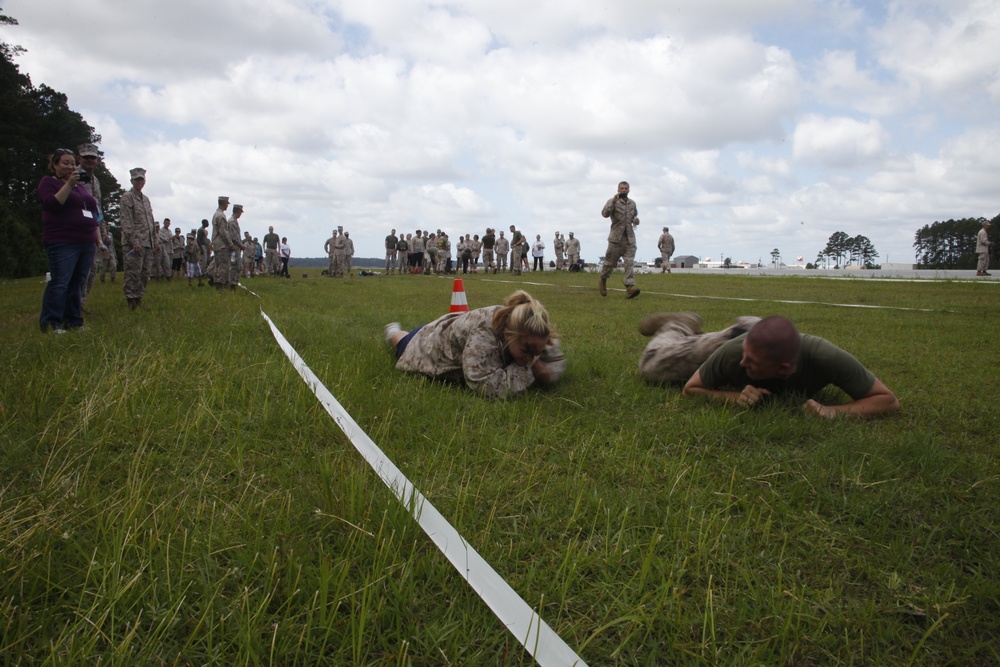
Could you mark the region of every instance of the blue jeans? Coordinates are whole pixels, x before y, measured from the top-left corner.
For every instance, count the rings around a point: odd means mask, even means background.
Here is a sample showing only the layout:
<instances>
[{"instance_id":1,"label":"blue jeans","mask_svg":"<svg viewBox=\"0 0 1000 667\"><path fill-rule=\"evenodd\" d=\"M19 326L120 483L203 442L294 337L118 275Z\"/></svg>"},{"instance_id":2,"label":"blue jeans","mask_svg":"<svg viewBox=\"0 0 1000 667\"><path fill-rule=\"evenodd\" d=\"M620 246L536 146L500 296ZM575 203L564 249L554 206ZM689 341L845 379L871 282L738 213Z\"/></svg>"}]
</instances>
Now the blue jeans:
<instances>
[{"instance_id":1,"label":"blue jeans","mask_svg":"<svg viewBox=\"0 0 1000 667\"><path fill-rule=\"evenodd\" d=\"M50 279L44 292L39 325L44 332L50 327L64 327L71 328L83 326L83 322L81 301L86 280L92 265L96 247L94 242L86 243L46 243L45 247L49 262Z\"/></svg>"}]
</instances>

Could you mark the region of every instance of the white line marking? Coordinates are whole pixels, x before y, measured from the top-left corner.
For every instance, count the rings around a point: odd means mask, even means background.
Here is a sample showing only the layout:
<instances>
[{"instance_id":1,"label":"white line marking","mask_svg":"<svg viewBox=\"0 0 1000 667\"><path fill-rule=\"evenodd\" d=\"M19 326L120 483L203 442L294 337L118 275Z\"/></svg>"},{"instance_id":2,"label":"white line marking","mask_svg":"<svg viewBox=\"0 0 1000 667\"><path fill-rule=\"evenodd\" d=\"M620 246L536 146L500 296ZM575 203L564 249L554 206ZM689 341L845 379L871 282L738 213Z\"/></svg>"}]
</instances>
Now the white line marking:
<instances>
[{"instance_id":1,"label":"white line marking","mask_svg":"<svg viewBox=\"0 0 1000 667\"><path fill-rule=\"evenodd\" d=\"M357 450L404 506L410 511L419 525L460 574L541 667L587 667L585 663L478 553L419 491L359 426L305 363L261 307L260 313L269 326L275 339L301 377Z\"/></svg>"}]
</instances>

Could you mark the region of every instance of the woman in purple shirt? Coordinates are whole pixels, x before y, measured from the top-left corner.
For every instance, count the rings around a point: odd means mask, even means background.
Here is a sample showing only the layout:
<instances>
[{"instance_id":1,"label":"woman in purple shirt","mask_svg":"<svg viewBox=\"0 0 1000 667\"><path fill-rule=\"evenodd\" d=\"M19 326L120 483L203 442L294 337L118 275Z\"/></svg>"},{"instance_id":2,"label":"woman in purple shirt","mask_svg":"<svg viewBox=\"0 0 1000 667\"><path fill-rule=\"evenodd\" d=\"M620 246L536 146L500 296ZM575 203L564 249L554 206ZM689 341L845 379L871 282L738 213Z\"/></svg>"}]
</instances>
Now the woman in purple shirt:
<instances>
[{"instance_id":1,"label":"woman in purple shirt","mask_svg":"<svg viewBox=\"0 0 1000 667\"><path fill-rule=\"evenodd\" d=\"M39 324L43 332L65 333L67 328L81 328L83 324L81 300L82 292L99 242L97 201L84 186L80 185L76 159L72 150L59 149L50 157L48 168L55 176L44 176L37 187L42 209L42 238L49 261L50 278L44 293Z\"/></svg>"}]
</instances>

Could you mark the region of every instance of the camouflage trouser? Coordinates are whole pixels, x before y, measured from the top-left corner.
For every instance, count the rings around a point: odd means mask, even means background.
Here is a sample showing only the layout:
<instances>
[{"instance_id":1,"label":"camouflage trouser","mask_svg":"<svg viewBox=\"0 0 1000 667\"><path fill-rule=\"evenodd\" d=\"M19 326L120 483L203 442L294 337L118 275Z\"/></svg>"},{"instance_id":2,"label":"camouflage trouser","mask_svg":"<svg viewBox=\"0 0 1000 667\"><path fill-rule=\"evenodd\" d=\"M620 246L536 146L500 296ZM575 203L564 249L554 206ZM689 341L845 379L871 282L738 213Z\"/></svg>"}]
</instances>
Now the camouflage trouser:
<instances>
[{"instance_id":1,"label":"camouflage trouser","mask_svg":"<svg viewBox=\"0 0 1000 667\"><path fill-rule=\"evenodd\" d=\"M203 275L208 275L209 271L209 265L212 251L210 245L199 246L199 253L201 269Z\"/></svg>"},{"instance_id":2,"label":"camouflage trouser","mask_svg":"<svg viewBox=\"0 0 1000 667\"><path fill-rule=\"evenodd\" d=\"M242 266L242 257L243 253L240 250L236 250L231 257L228 285L233 286L238 285Z\"/></svg>"},{"instance_id":3,"label":"camouflage trouser","mask_svg":"<svg viewBox=\"0 0 1000 667\"><path fill-rule=\"evenodd\" d=\"M169 246L169 241L167 245L161 245L160 259L159 257L160 265L161 277L168 278L172 277L172 255Z\"/></svg>"},{"instance_id":4,"label":"camouflage trouser","mask_svg":"<svg viewBox=\"0 0 1000 667\"><path fill-rule=\"evenodd\" d=\"M984 253L979 253L978 256L977 268L977 272L982 273L987 271L989 267L989 252Z\"/></svg>"},{"instance_id":5,"label":"camouflage trouser","mask_svg":"<svg viewBox=\"0 0 1000 667\"><path fill-rule=\"evenodd\" d=\"M229 285L230 275L232 268L232 253L228 248L220 247L217 248L213 246L214 251L213 268L213 281L216 288L221 289Z\"/></svg>"},{"instance_id":6,"label":"camouflage trouser","mask_svg":"<svg viewBox=\"0 0 1000 667\"><path fill-rule=\"evenodd\" d=\"M483 266L485 271L487 272L495 267L494 251L493 249L483 248Z\"/></svg>"},{"instance_id":7,"label":"camouflage trouser","mask_svg":"<svg viewBox=\"0 0 1000 667\"><path fill-rule=\"evenodd\" d=\"M497 270L503 271L507 270L507 252L502 252L497 254L498 263Z\"/></svg>"},{"instance_id":8,"label":"camouflage trouser","mask_svg":"<svg viewBox=\"0 0 1000 667\"><path fill-rule=\"evenodd\" d=\"M686 382L711 354L728 341L749 330L760 318L752 316L737 317L733 325L719 332L700 333L695 331L687 321L669 321L663 324L646 347L639 360L639 372L648 382L657 384Z\"/></svg>"},{"instance_id":9,"label":"camouflage trouser","mask_svg":"<svg viewBox=\"0 0 1000 667\"><path fill-rule=\"evenodd\" d=\"M669 271L671 266L670 261L670 257L671 257L670 253L662 252L661 250L661 270L665 271Z\"/></svg>"},{"instance_id":10,"label":"camouflage trouser","mask_svg":"<svg viewBox=\"0 0 1000 667\"><path fill-rule=\"evenodd\" d=\"M522 265L522 249L520 243L511 250L511 270L514 275L521 275Z\"/></svg>"},{"instance_id":11,"label":"camouflage trouser","mask_svg":"<svg viewBox=\"0 0 1000 667\"><path fill-rule=\"evenodd\" d=\"M117 270L117 257L114 249L109 249L108 253L106 257L101 253L97 253L97 264L96 264L101 282L105 282L106 274L111 273L111 282L115 281Z\"/></svg>"},{"instance_id":12,"label":"camouflage trouser","mask_svg":"<svg viewBox=\"0 0 1000 667\"><path fill-rule=\"evenodd\" d=\"M624 286L630 287L635 285L634 271L633 267L636 250L636 246L635 242L609 242L603 262L601 274L601 278L606 281L610 276L617 264L619 258L623 259L624 267Z\"/></svg>"},{"instance_id":13,"label":"camouflage trouser","mask_svg":"<svg viewBox=\"0 0 1000 667\"><path fill-rule=\"evenodd\" d=\"M273 275L278 275L281 271L280 262L277 249L265 249L265 263L267 272Z\"/></svg>"},{"instance_id":14,"label":"camouflage trouser","mask_svg":"<svg viewBox=\"0 0 1000 667\"><path fill-rule=\"evenodd\" d=\"M340 265L340 275L342 276L346 273L350 272L352 267L351 266L352 256L345 253L342 253L339 259Z\"/></svg>"},{"instance_id":15,"label":"camouflage trouser","mask_svg":"<svg viewBox=\"0 0 1000 667\"><path fill-rule=\"evenodd\" d=\"M139 298L143 297L153 264L155 252L152 248L141 248L138 253L128 246L124 256L123 292L126 299Z\"/></svg>"},{"instance_id":16,"label":"camouflage trouser","mask_svg":"<svg viewBox=\"0 0 1000 667\"><path fill-rule=\"evenodd\" d=\"M578 264L579 258L579 254L569 254L567 259L568 264L567 268L574 265Z\"/></svg>"},{"instance_id":17,"label":"camouflage trouser","mask_svg":"<svg viewBox=\"0 0 1000 667\"><path fill-rule=\"evenodd\" d=\"M386 250L386 256L385 269L386 273L390 273L392 271L397 269L396 258L396 249ZM397 268L402 268L401 266Z\"/></svg>"},{"instance_id":18,"label":"camouflage trouser","mask_svg":"<svg viewBox=\"0 0 1000 667\"><path fill-rule=\"evenodd\" d=\"M556 269L561 271L565 266L565 259L561 251L556 251L555 257Z\"/></svg>"}]
</instances>

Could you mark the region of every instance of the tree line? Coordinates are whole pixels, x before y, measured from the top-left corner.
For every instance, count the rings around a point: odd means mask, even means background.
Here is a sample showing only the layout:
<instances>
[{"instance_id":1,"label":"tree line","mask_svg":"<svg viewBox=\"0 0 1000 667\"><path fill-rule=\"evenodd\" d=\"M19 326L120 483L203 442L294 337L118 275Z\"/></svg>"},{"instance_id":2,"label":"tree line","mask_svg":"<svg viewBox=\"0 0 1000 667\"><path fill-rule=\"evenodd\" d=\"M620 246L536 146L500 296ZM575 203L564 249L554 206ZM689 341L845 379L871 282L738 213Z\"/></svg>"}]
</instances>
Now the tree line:
<instances>
[{"instance_id":1,"label":"tree line","mask_svg":"<svg viewBox=\"0 0 1000 667\"><path fill-rule=\"evenodd\" d=\"M986 219L981 218L965 218L958 220L937 221L918 230L915 234L914 246L918 268L933 269L975 269L977 264L976 245L976 237ZM1000 257L1000 242L1000 229L1000 213L992 219L989 237L994 242L991 253L991 264Z\"/></svg>"},{"instance_id":2,"label":"tree line","mask_svg":"<svg viewBox=\"0 0 1000 667\"><path fill-rule=\"evenodd\" d=\"M815 266L810 268L817 268L821 265L829 267L832 262L835 269L846 265L856 265L868 269L876 269L881 267L875 261L879 255L872 241L864 235L859 235L852 237L842 231L838 231L831 235L825 247L817 255Z\"/></svg>"},{"instance_id":3,"label":"tree line","mask_svg":"<svg viewBox=\"0 0 1000 667\"><path fill-rule=\"evenodd\" d=\"M41 208L37 193L38 182L47 171L48 157L58 148L76 149L82 143L100 143L101 138L80 114L69 108L66 95L43 84L36 87L14 62L14 57L25 49L0 41L0 149L4 153L0 163L0 235L5 241L0 247L0 277L15 278L42 275L47 269L48 263L41 237ZM102 209L113 227L117 219L118 203L122 190L118 182L102 163L95 172L102 187ZM0 13L0 25L17 25L17 20Z\"/></svg>"}]
</instances>

